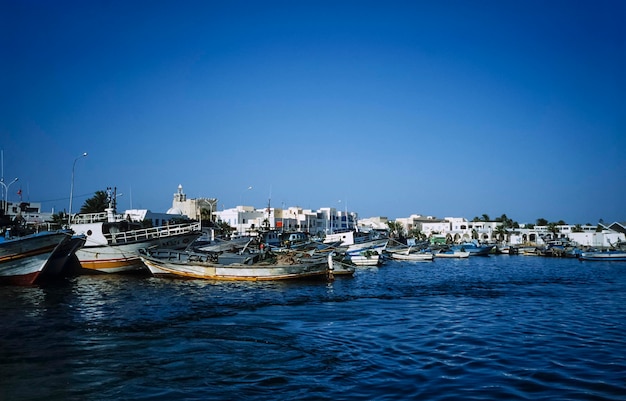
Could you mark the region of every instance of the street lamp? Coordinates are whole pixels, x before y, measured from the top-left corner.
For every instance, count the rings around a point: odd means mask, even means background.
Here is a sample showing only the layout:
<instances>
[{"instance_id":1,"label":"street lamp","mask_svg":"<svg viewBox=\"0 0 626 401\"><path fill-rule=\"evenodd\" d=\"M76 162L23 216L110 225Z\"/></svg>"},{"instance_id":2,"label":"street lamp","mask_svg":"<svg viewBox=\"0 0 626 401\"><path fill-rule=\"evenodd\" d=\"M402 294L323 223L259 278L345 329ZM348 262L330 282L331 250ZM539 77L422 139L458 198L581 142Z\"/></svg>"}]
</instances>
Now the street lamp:
<instances>
[{"instance_id":1,"label":"street lamp","mask_svg":"<svg viewBox=\"0 0 626 401\"><path fill-rule=\"evenodd\" d=\"M246 192L244 191L241 196L240 201L241 205L241 209L238 213L238 222L240 227L239 232L240 236L242 234L243 228L244 223L242 221L245 216L245 206L244 208L245 198L243 198L244 193ZM250 186L245 190L249 191L253 189L253 188L254 187Z\"/></svg>"},{"instance_id":2,"label":"street lamp","mask_svg":"<svg viewBox=\"0 0 626 401\"><path fill-rule=\"evenodd\" d=\"M71 186L70 193L69 206L68 223L68 227L71 223L72 205L73 196L74 178L74 172L76 163L80 158L85 157L88 155L85 151L82 155L76 158L75 159L73 163L71 179Z\"/></svg>"},{"instance_id":3,"label":"street lamp","mask_svg":"<svg viewBox=\"0 0 626 401\"><path fill-rule=\"evenodd\" d=\"M14 183L20 179L16 177L16 178L9 183L10 184L5 184L3 178L0 178L0 184L2 184L5 190L5 195L6 193L4 206L3 210L5 216L6 215L8 210L8 191L10 186Z\"/></svg>"}]
</instances>

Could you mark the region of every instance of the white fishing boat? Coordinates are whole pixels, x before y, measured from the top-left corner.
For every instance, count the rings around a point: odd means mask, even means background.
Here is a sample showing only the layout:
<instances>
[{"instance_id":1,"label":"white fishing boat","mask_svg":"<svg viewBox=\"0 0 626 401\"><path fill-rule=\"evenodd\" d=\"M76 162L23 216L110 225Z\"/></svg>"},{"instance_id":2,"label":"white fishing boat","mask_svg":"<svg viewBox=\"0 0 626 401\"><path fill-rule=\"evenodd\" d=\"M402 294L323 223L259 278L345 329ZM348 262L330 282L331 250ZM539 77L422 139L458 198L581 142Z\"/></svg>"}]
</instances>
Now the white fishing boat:
<instances>
[{"instance_id":1,"label":"white fishing boat","mask_svg":"<svg viewBox=\"0 0 626 401\"><path fill-rule=\"evenodd\" d=\"M582 252L579 256L579 260L592 261L626 261L626 251L620 250L606 250L604 251L598 251Z\"/></svg>"},{"instance_id":2,"label":"white fishing boat","mask_svg":"<svg viewBox=\"0 0 626 401\"><path fill-rule=\"evenodd\" d=\"M452 249L442 249L437 252L434 252L433 255L437 258L445 258L462 259L469 258L471 252L467 251L459 251Z\"/></svg>"},{"instance_id":3,"label":"white fishing boat","mask_svg":"<svg viewBox=\"0 0 626 401\"><path fill-rule=\"evenodd\" d=\"M120 214L116 214L115 203L115 194L109 193L109 206L103 213L78 214L72 218L70 227L76 234L84 234L86 238L85 245L75 253L84 272L119 273L143 270L145 266L139 255L139 249L151 247L164 247L172 249L184 249L201 235L201 226L199 222L179 224L170 224L157 227L142 228L140 223L134 222Z\"/></svg>"},{"instance_id":4,"label":"white fishing boat","mask_svg":"<svg viewBox=\"0 0 626 401\"><path fill-rule=\"evenodd\" d=\"M356 253L346 253L345 260L357 266L377 266L383 264L382 254L375 252L366 251L368 252Z\"/></svg>"},{"instance_id":5,"label":"white fishing boat","mask_svg":"<svg viewBox=\"0 0 626 401\"><path fill-rule=\"evenodd\" d=\"M389 255L392 259L396 260L411 261L431 261L435 258L432 252L410 252L410 249L405 250L407 251L390 252Z\"/></svg>"}]
</instances>

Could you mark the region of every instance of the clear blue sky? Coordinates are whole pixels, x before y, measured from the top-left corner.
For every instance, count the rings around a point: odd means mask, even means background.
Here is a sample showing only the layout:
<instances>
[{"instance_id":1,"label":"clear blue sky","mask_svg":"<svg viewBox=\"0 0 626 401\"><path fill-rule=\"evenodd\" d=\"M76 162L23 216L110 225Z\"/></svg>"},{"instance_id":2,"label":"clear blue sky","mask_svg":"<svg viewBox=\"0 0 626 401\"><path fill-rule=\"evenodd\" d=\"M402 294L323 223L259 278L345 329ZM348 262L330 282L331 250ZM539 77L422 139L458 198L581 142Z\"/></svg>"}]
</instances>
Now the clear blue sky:
<instances>
[{"instance_id":1,"label":"clear blue sky","mask_svg":"<svg viewBox=\"0 0 626 401\"><path fill-rule=\"evenodd\" d=\"M334 207L356 211L361 216L407 217L411 214L466 217L506 215L516 221L534 223L538 218L575 224L626 221L626 1L280 1L56 1L0 0L0 147L4 152L4 180L21 179L10 187L10 200L21 186L23 199L43 203L45 211L68 209L73 159L88 151L89 156L76 162L74 188L76 209L96 191L115 185L122 194L118 209L145 208L158 212L167 210L179 183L189 197L217 197L220 209L242 204L265 207L271 194L272 206Z\"/></svg>"}]
</instances>

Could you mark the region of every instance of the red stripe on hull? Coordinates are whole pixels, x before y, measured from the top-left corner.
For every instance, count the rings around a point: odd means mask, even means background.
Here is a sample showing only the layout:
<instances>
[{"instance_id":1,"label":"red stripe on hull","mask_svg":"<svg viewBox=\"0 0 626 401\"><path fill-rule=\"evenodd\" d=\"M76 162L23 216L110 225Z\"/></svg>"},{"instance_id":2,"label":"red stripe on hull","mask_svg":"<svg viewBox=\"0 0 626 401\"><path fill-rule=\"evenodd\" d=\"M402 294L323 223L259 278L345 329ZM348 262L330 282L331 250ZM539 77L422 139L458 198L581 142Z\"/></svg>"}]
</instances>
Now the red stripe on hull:
<instances>
[{"instance_id":1,"label":"red stripe on hull","mask_svg":"<svg viewBox=\"0 0 626 401\"><path fill-rule=\"evenodd\" d=\"M30 274L15 276L0 276L0 284L29 286L33 284L40 274L40 272L35 272Z\"/></svg>"}]
</instances>

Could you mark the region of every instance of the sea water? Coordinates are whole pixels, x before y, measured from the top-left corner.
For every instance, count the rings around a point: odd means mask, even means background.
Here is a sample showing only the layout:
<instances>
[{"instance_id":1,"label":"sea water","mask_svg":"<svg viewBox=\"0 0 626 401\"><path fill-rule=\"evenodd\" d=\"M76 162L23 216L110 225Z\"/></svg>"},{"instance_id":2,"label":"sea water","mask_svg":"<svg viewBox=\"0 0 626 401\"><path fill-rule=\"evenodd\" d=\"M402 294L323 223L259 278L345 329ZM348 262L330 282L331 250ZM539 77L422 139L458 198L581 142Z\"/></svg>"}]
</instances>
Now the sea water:
<instances>
[{"instance_id":1,"label":"sea water","mask_svg":"<svg viewBox=\"0 0 626 401\"><path fill-rule=\"evenodd\" d=\"M161 279L147 276L81 276L41 287L0 287L0 400L269 400L278 399L301 400L611 400L626 399L626 263L502 255L458 260L446 259L418 263L389 261L379 268L358 268L354 277L342 277L334 281L262 282L251 283Z\"/></svg>"}]
</instances>

